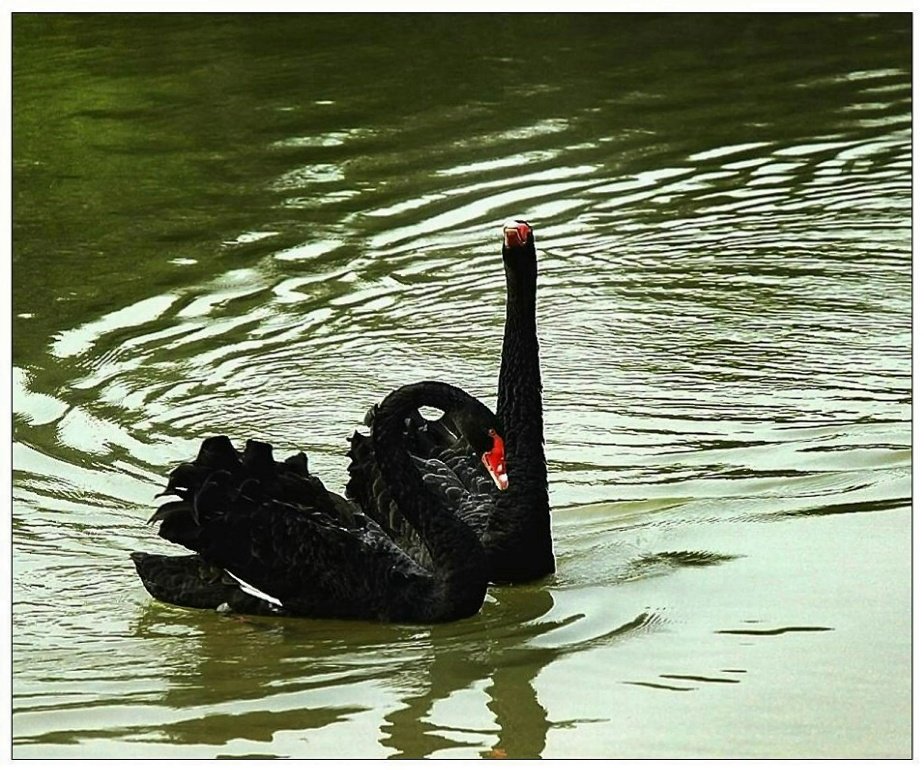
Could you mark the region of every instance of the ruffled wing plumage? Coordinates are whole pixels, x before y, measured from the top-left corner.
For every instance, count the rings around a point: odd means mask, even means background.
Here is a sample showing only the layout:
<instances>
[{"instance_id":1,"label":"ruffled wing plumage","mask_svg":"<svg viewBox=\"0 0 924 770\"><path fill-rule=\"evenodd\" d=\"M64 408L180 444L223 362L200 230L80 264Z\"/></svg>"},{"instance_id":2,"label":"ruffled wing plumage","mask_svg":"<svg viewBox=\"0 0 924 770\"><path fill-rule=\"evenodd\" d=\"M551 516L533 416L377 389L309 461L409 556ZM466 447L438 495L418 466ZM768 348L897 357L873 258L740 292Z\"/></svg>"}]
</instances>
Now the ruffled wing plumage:
<instances>
[{"instance_id":1,"label":"ruffled wing plumage","mask_svg":"<svg viewBox=\"0 0 924 770\"><path fill-rule=\"evenodd\" d=\"M480 537L486 530L489 518L496 504L498 490L475 452L449 417L445 414L436 420L426 420L417 412L405 422L402 448L410 453L425 483L461 519ZM374 457L371 436L356 431L350 439L350 449L347 454L351 461L348 469L350 477L346 487L347 497L357 503L362 510L379 524L388 535L419 563L429 565L429 556L418 534L408 523L395 503ZM376 406L367 413L365 424L371 425Z\"/></svg>"},{"instance_id":2,"label":"ruffled wing plumage","mask_svg":"<svg viewBox=\"0 0 924 770\"><path fill-rule=\"evenodd\" d=\"M321 481L309 473L303 452L276 463L269 444L251 440L240 454L225 436L206 438L195 461L182 464L171 473L164 494L179 497L160 506L150 521L159 523L159 536L194 551L198 556L170 557L133 554L137 570L149 591L158 598L187 606L215 608L224 603L236 611L263 613L275 612L334 617L373 617L385 606L400 605L402 595L427 578L427 571L400 549L374 520L361 513L353 504L326 489ZM257 598L261 592L271 600Z\"/></svg>"}]
</instances>

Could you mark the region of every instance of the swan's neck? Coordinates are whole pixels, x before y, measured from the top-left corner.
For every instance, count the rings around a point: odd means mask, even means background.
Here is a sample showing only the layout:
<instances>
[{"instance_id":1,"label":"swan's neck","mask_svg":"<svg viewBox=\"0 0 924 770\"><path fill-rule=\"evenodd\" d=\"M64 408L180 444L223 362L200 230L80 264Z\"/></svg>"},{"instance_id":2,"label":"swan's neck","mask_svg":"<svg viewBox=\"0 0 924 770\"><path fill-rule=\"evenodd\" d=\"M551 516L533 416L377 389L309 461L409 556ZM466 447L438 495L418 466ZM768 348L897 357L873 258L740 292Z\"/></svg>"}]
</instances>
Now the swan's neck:
<instances>
[{"instance_id":1,"label":"swan's neck","mask_svg":"<svg viewBox=\"0 0 924 770\"><path fill-rule=\"evenodd\" d=\"M485 553L477 535L448 509L435 493L426 486L404 446L402 435L405 417L413 410L427 405L447 410L453 405L434 396L433 390L408 386L401 389L401 396L382 403L371 431L376 459L392 495L402 514L420 536L430 555L433 565L435 601L449 608L465 608L465 614L475 614L482 604L487 582Z\"/></svg>"},{"instance_id":2,"label":"swan's neck","mask_svg":"<svg viewBox=\"0 0 924 770\"><path fill-rule=\"evenodd\" d=\"M524 574L539 577L555 571L552 548L546 461L544 450L542 390L536 320L536 274L534 266L514 272L508 265L506 319L498 388L497 414L505 430L505 443L510 487L499 499L496 512L489 523L485 539L492 576L499 581L508 570L520 580ZM512 538L521 546L518 550L529 563L512 565L509 544ZM507 542L503 559L492 560L492 544Z\"/></svg>"},{"instance_id":3,"label":"swan's neck","mask_svg":"<svg viewBox=\"0 0 924 770\"><path fill-rule=\"evenodd\" d=\"M541 378L539 360L539 349L536 325L536 277L534 269L522 274L508 267L505 329L499 377L497 414L505 428L507 445L523 445L525 438L528 446L542 451L542 425Z\"/></svg>"}]
</instances>

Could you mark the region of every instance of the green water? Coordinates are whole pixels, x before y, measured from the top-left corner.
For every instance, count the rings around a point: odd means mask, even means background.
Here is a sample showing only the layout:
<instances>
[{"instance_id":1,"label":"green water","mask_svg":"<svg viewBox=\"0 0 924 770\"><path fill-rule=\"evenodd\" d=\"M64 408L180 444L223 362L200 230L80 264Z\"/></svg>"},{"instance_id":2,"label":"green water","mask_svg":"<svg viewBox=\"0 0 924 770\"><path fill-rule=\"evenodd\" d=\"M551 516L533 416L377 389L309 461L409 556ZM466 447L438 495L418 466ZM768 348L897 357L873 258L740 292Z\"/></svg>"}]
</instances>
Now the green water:
<instances>
[{"instance_id":1,"label":"green water","mask_svg":"<svg viewBox=\"0 0 924 770\"><path fill-rule=\"evenodd\" d=\"M13 757L908 757L911 746L911 15L15 15L13 21ZM213 433L270 439L283 453L300 447L332 489L346 485L346 439L371 404L397 385L426 377L446 378L493 403L504 319L499 224L516 214L534 223L540 255L539 321L557 575L534 585L492 588L479 616L436 628L225 616L161 606L144 593L127 555L131 550L177 551L145 524L167 471Z\"/></svg>"}]
</instances>

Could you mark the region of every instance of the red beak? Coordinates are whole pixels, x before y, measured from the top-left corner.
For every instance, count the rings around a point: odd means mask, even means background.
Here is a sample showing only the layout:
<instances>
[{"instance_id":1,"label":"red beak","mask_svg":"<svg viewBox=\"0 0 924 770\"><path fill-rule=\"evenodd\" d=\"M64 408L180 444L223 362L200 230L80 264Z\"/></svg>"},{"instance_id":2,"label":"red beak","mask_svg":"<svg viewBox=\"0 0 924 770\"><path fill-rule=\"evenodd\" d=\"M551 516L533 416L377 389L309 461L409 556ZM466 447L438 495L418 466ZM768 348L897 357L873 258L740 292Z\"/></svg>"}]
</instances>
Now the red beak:
<instances>
[{"instance_id":1,"label":"red beak","mask_svg":"<svg viewBox=\"0 0 924 770\"><path fill-rule=\"evenodd\" d=\"M524 247L527 243L531 231L531 227L527 222L519 220L514 220L506 222L503 229L504 237L504 244L506 248L511 248Z\"/></svg>"},{"instance_id":2,"label":"red beak","mask_svg":"<svg viewBox=\"0 0 924 770\"><path fill-rule=\"evenodd\" d=\"M504 442L501 437L492 431L494 443L492 449L482 455L482 461L497 486L501 490L506 490L509 484L506 466Z\"/></svg>"}]
</instances>

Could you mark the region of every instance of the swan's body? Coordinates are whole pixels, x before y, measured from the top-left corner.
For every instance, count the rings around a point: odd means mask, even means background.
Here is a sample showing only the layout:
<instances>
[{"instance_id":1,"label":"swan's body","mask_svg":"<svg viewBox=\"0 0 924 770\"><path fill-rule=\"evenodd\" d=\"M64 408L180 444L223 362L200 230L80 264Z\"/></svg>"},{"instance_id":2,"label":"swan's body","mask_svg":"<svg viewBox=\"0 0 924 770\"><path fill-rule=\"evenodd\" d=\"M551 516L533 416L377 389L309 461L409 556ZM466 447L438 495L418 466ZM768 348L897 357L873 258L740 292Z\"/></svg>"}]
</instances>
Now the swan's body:
<instances>
[{"instance_id":1,"label":"swan's body","mask_svg":"<svg viewBox=\"0 0 924 770\"><path fill-rule=\"evenodd\" d=\"M411 416L404 434L405 444L423 470L429 465L450 469L464 487L449 500L455 511L479 538L486 552L489 580L496 582L526 582L555 572L543 431L542 390L536 320L537 258L532 230L526 222L516 221L505 224L503 254L507 286L506 322L498 385L497 416L504 430L509 489L500 495L473 450L449 417L427 422L418 414ZM351 440L348 494L407 551L425 560L425 549L393 500L372 452L375 429L373 424L370 437L356 432Z\"/></svg>"},{"instance_id":2,"label":"swan's body","mask_svg":"<svg viewBox=\"0 0 924 770\"><path fill-rule=\"evenodd\" d=\"M181 499L161 506L151 521L160 521L160 536L194 551L195 555L172 557L136 553L132 556L145 587L157 599L184 606L260 614L278 613L298 616L360 618L402 622L434 622L466 617L479 611L488 584L485 556L478 538L446 505L447 487L461 484L447 475L440 489L424 483L407 451L398 448L406 417L423 405L443 409L483 453L504 453L497 420L488 409L457 388L434 382L423 382L397 389L384 400L373 421L372 453L392 498L428 553L428 559L419 560L401 548L379 525L309 474L303 453L281 463L273 461L269 444L251 441L240 455L225 436L206 439L195 462L182 464L171 475L166 492Z\"/></svg>"}]
</instances>

